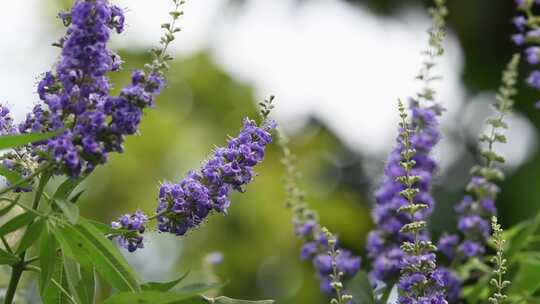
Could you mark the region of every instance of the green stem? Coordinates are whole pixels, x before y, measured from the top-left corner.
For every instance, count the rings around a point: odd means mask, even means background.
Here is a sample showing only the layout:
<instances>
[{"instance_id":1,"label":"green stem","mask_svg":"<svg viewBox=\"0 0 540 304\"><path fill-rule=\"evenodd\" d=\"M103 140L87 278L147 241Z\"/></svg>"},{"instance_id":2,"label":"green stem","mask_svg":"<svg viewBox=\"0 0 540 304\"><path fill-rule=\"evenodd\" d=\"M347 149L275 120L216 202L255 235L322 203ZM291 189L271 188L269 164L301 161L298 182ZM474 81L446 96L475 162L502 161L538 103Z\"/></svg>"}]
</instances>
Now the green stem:
<instances>
[{"instance_id":1,"label":"green stem","mask_svg":"<svg viewBox=\"0 0 540 304\"><path fill-rule=\"evenodd\" d=\"M7 291L5 297L4 304L12 304L17 288L19 282L24 271L27 270L27 263L25 260L26 255L26 251L19 254L20 262L12 266L12 271ZM0 190L0 195L8 192L20 185L37 177L40 173L44 173L51 166L47 165L36 170L33 174L17 183L1 191ZM38 192L35 199L31 210L35 212L39 206L39 204L41 197L41 193ZM44 174L40 177L42 178L46 175Z\"/></svg>"},{"instance_id":2,"label":"green stem","mask_svg":"<svg viewBox=\"0 0 540 304\"><path fill-rule=\"evenodd\" d=\"M166 209L167 210L164 210L160 212L155 214L148 218L148 221L150 221L154 220L160 216L164 215L168 212L170 211Z\"/></svg>"},{"instance_id":3,"label":"green stem","mask_svg":"<svg viewBox=\"0 0 540 304\"><path fill-rule=\"evenodd\" d=\"M14 265L9 283L8 288L6 292L4 303L9 304L13 303L13 301L17 287L21 277L24 270L24 266L19 262L18 264ZM24 258L21 253L22 258Z\"/></svg>"}]
</instances>

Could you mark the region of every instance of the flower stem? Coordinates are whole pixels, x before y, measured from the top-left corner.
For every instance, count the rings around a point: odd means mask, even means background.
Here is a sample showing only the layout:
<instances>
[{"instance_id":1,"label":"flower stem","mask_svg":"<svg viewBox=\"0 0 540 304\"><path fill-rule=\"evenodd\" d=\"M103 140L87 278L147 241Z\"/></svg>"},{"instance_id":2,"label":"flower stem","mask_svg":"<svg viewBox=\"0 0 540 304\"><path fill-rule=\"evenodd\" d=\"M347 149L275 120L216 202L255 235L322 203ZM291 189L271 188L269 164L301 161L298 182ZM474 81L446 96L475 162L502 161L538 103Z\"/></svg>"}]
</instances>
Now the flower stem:
<instances>
[{"instance_id":1,"label":"flower stem","mask_svg":"<svg viewBox=\"0 0 540 304\"><path fill-rule=\"evenodd\" d=\"M4 304L12 304L14 299L18 284L24 271L26 270L27 263L25 260L26 254L26 250L19 254L20 261L12 266L12 271L9 283L8 288L5 295ZM41 173L43 173L51 167L49 165L45 165L34 172L33 174L17 183L1 191L0 190L0 195L6 193L27 181L29 181L36 177ZM39 203L41 199L41 196L38 190L38 192L31 210L35 212L39 206ZM45 175L41 175L42 178Z\"/></svg>"}]
</instances>

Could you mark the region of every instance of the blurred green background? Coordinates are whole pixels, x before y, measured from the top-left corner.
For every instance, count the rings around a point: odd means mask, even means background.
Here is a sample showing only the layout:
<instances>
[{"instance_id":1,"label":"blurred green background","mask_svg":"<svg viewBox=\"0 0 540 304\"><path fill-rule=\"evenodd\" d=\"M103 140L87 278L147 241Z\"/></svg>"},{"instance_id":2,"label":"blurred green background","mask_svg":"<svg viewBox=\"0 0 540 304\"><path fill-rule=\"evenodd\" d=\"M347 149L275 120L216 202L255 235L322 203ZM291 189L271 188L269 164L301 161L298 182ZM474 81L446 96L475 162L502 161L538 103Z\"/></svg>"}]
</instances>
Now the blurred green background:
<instances>
[{"instance_id":1,"label":"blurred green background","mask_svg":"<svg viewBox=\"0 0 540 304\"><path fill-rule=\"evenodd\" d=\"M128 139L125 154L112 156L108 164L98 169L86 184L88 190L80 203L84 216L108 222L123 213L139 209L152 213L155 207L157 190L161 181L179 181L187 171L198 167L215 146L225 144L228 135L235 135L241 125L241 119L246 116L256 117L257 113L254 88L233 78L220 68L209 52L203 51L191 56L179 58L172 63L167 88L158 99L156 108L148 111L139 135ZM142 271L145 279L168 280L191 268L194 278L203 276L201 262L204 255L216 251L222 252L225 260L217 269L218 275L229 282L221 293L231 297L254 299L273 298L279 303L329 303L320 292L311 265L298 260L299 242L292 233L291 213L283 207L284 193L281 182L284 171L280 162L280 150L274 145L269 149L266 161L257 169L258 175L245 194L234 194L229 216L214 215L201 228L184 238L171 237L155 233L149 238L146 251L129 256L130 261ZM291 135L291 148L299 157L299 165L304 175L302 182L311 206L320 212L322 223L340 236L341 244L362 256L366 236L372 225L369 213L373 200L371 193L378 180L367 174L365 168L371 160L347 146L320 121L312 119L298 132ZM465 67L462 79L469 94L498 88L501 67L515 50L508 38L512 30L510 22L513 12L513 1L473 0L450 0L450 28L457 36L465 54ZM538 213L540 197L540 153L533 156L509 174L498 203L502 224L508 226ZM456 180L454 172L467 172L474 161L475 137L461 137L469 149L463 161L457 162L438 181L434 190L438 204L433 220L432 231L437 234L446 229L453 230L452 205L460 200L465 180ZM405 6L417 8L430 2L394 0L358 0L350 2L384 19L391 18ZM120 51L125 63L123 72L113 76L114 87L119 88L128 83L130 71L143 65L148 59L146 52ZM537 129L540 124L540 115L531 108L535 93L521 84L516 109L530 119ZM248 0L236 0L228 4L241 10ZM275 92L279 108L279 92Z\"/></svg>"}]
</instances>

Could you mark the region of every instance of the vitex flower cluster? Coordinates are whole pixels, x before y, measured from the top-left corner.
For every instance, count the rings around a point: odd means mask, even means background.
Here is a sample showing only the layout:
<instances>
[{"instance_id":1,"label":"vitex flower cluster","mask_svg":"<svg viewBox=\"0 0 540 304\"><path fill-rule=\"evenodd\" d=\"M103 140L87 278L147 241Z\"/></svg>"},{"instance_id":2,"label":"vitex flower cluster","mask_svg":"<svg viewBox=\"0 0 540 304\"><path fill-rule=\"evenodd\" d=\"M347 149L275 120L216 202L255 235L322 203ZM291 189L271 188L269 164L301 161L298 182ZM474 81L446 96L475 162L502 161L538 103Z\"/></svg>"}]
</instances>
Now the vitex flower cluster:
<instances>
[{"instance_id":1,"label":"vitex flower cluster","mask_svg":"<svg viewBox=\"0 0 540 304\"><path fill-rule=\"evenodd\" d=\"M471 171L472 177L466 188L468 193L461 202L456 206L456 210L459 215L458 226L461 236L453 234L444 234L439 241L439 250L454 264L468 260L474 257L482 258L486 251L486 245L492 233L490 219L497 214L495 203L499 189L496 183L504 179L504 174L493 165L504 162L504 158L493 150L496 143L506 143L506 136L501 132L508 127L504 120L505 116L511 111L514 102L512 98L516 93L515 87L518 75L517 70L520 59L520 55L516 54L511 59L502 75L502 84L497 95L497 101L494 105L497 114L487 120L487 124L491 129L480 136L480 154L485 160L483 164L473 167Z\"/></svg>"},{"instance_id":2,"label":"vitex flower cluster","mask_svg":"<svg viewBox=\"0 0 540 304\"><path fill-rule=\"evenodd\" d=\"M170 24L163 26L167 31L161 42L162 48L154 51L154 62L146 66L144 70L133 71L131 84L121 90L118 96L110 95L110 84L106 74L120 70L122 61L118 55L107 47L112 32L121 33L124 28L124 17L123 10L105 0L77 0L70 12L61 13L59 17L67 27L66 35L56 44L61 48L61 56L54 70L46 73L38 85L38 95L41 101L18 127L20 133L53 131L60 133L55 138L36 144L33 154L38 162L52 164L56 174L65 174L75 177L92 172L97 166L106 162L111 152L123 152L125 136L137 133L144 109L153 106L155 97L166 84L163 72L166 67L166 61L171 59L165 52L168 45L174 39L174 35L179 29ZM175 1L174 21L181 13L178 8L183 2Z\"/></svg>"},{"instance_id":3,"label":"vitex flower cluster","mask_svg":"<svg viewBox=\"0 0 540 304\"><path fill-rule=\"evenodd\" d=\"M320 286L322 291L328 294L335 293L337 303L347 303L350 298L343 289L343 281L354 276L360 270L361 262L360 257L354 256L350 251L339 248L337 238L326 228L321 226L317 212L310 208L305 200L305 194L299 189L298 181L300 174L296 166L296 156L290 151L285 135L280 131L279 143L282 148L283 154L282 161L287 171L285 178L285 187L287 192L286 207L293 210L293 222L295 234L302 240L303 245L300 251L300 260L311 260L320 280Z\"/></svg>"},{"instance_id":4,"label":"vitex flower cluster","mask_svg":"<svg viewBox=\"0 0 540 304\"><path fill-rule=\"evenodd\" d=\"M226 147L217 148L212 155L198 171L191 171L178 183L163 183L160 188L158 198L158 204L155 215L149 219L157 219L157 229L161 232L171 233L180 236L196 228L214 211L226 215L231 203L230 196L233 191L244 192L246 187L255 177L254 167L264 160L266 146L272 142L271 132L276 127L275 122L267 118L272 108L273 96L265 102L261 112L262 122L259 126L255 121L248 118L244 119L242 128L238 136L229 139ZM121 245L130 251L142 247L144 227L119 225L123 218L129 218L128 214L112 224L113 228L122 228L127 229L128 233L120 232L117 236ZM133 214L131 218L140 218Z\"/></svg>"},{"instance_id":5,"label":"vitex flower cluster","mask_svg":"<svg viewBox=\"0 0 540 304\"><path fill-rule=\"evenodd\" d=\"M405 202L397 211L403 214L409 219L409 223L403 225L400 229L400 233L409 237L402 244L400 248L405 256L400 260L399 294L398 302L402 304L423 303L430 303L441 304L448 303L445 297L446 280L438 273L435 253L437 249L432 243L423 236L427 224L425 216L422 211L428 209L429 205L418 200L417 196L420 192L417 185L421 183L422 177L414 174L413 170L417 164L414 158L416 151L412 144L411 139L414 134L413 126L408 121L404 106L400 101L399 106L400 118L401 116L399 143L402 147L399 163L403 170L403 174L395 178L404 186L400 193Z\"/></svg>"},{"instance_id":6,"label":"vitex flower cluster","mask_svg":"<svg viewBox=\"0 0 540 304\"><path fill-rule=\"evenodd\" d=\"M427 206L421 213L426 219L432 213L434 202L430 192L432 177L437 168L437 164L431 156L431 152L440 139L440 132L438 128L438 117L442 112L443 108L435 101L435 93L430 84L439 78L430 74L436 63L436 59L443 54L442 42L445 36L445 17L447 13L444 1L436 1L436 7L431 10L434 25L429 32L429 42L430 48L424 52L427 58L417 78L423 82L423 90L415 98L411 98L410 107L412 114L412 126L415 130L410 139L412 146L415 150L414 160L417 164L413 169L413 174L421 177L417 185L418 193L415 199ZM408 204L400 194L404 187L397 179L405 173L400 163L403 146L398 135L398 143L389 156L385 170L384 180L375 193L376 203L372 216L377 228L369 234L367 245L368 256L373 259L373 269L370 274L373 279L389 283L396 280L400 272L400 261L404 258L404 254L400 248L400 242L405 241L411 241L410 236L400 232L402 226L407 224L414 220L405 214L398 212L399 208ZM429 237L427 233L423 233L421 237L427 240Z\"/></svg>"},{"instance_id":7,"label":"vitex flower cluster","mask_svg":"<svg viewBox=\"0 0 540 304\"><path fill-rule=\"evenodd\" d=\"M535 9L537 9L540 3L538 0L516 0L518 15L513 19L513 23L519 33L512 35L512 39L516 45L524 47L524 56L527 62L534 68L527 78L527 84L531 87L539 91L540 91L540 70L536 67L540 62L540 21L539 16L535 15ZM540 100L535 103L536 109L540 109Z\"/></svg>"}]
</instances>

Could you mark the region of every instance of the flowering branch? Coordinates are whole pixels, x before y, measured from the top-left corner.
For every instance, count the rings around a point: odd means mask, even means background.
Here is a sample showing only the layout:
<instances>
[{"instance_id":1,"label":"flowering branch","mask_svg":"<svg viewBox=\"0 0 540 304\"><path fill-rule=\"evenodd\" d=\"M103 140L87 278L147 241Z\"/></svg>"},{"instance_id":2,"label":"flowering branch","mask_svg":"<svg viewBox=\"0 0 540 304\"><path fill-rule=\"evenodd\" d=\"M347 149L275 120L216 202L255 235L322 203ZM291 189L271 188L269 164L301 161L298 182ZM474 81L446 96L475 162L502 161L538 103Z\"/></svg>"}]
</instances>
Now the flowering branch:
<instances>
[{"instance_id":1,"label":"flowering branch","mask_svg":"<svg viewBox=\"0 0 540 304\"><path fill-rule=\"evenodd\" d=\"M491 220L491 224L493 232L492 237L496 250L496 255L492 258L492 262L494 265L493 274L495 277L490 280L490 284L495 288L495 293L489 298L489 302L493 304L501 304L505 302L507 298L503 291L506 288L510 285L510 281L504 280L503 277L506 273L507 269L507 261L504 257L504 248L506 241L503 236L503 231L498 223L497 217L493 216Z\"/></svg>"},{"instance_id":2,"label":"flowering branch","mask_svg":"<svg viewBox=\"0 0 540 304\"><path fill-rule=\"evenodd\" d=\"M305 195L299 186L298 181L301 175L296 166L296 156L289 150L287 136L279 129L278 142L282 149L283 156L282 161L286 170L286 174L284 178L284 185L286 193L285 207L293 210L293 223L296 235L301 238L304 243L301 250L300 257L303 260L311 259L314 267L321 281L320 286L322 291L328 294L335 293L335 298L330 299L332 304L348 303L353 297L345 293L343 279L352 277L359 271L361 263L361 259L355 256L349 251L338 248L337 237L326 228L320 225L318 213L314 210L310 209L305 199Z\"/></svg>"},{"instance_id":3,"label":"flowering branch","mask_svg":"<svg viewBox=\"0 0 540 304\"><path fill-rule=\"evenodd\" d=\"M489 132L481 135L479 139L480 144L487 144L486 148L480 147L480 154L484 160L484 164L475 166L471 170L472 177L466 189L469 194L465 196L461 203L455 207L460 217L458 224L459 229L464 235L464 240L457 248L458 255L455 255L452 248L458 243L454 242L451 246L446 246L444 252L450 259L458 257L467 259L480 256L485 252L485 244L491 233L489 219L497 213L495 201L500 190L496 183L504 180L504 173L493 165L504 162L504 157L494 151L494 143L506 143L506 137L501 131L508 128L504 119L513 107L513 96L517 93L515 86L517 81L520 56L517 54L512 57L502 75L502 82L496 97L497 101L494 105L496 114L485 122L491 127Z\"/></svg>"},{"instance_id":4,"label":"flowering branch","mask_svg":"<svg viewBox=\"0 0 540 304\"><path fill-rule=\"evenodd\" d=\"M410 223L403 225L400 231L402 233L412 235L413 242L406 241L401 245L401 249L405 254L401 267L401 276L398 284L400 295L398 301L403 304L408 303L447 303L443 290L445 287L445 281L438 279L438 275L435 254L437 248L431 241L422 239L422 233L426 227L426 223L420 211L427 209L428 205L421 203L415 202L415 198L419 191L416 185L421 181L421 177L411 174L417 162L413 158L416 152L411 143L410 139L414 132L407 120L407 116L403 103L399 100L399 110L401 119L400 126L401 131L400 136L400 141L403 147L401 154L401 165L404 171L403 175L396 179L404 185L404 189L399 194L408 202L397 210L406 214L411 219Z\"/></svg>"}]
</instances>

